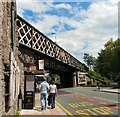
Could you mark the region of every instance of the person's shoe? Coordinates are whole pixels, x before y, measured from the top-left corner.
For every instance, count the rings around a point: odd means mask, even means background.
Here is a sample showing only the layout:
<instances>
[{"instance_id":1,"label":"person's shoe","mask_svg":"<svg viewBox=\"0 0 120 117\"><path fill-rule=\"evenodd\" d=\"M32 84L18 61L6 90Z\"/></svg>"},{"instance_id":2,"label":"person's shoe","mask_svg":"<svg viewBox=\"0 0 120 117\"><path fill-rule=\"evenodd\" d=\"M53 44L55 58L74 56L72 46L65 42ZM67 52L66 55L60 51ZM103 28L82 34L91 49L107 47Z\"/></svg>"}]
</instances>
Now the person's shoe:
<instances>
[{"instance_id":1,"label":"person's shoe","mask_svg":"<svg viewBox=\"0 0 120 117\"><path fill-rule=\"evenodd\" d=\"M42 105L41 111L42 110L44 109Z\"/></svg>"},{"instance_id":2,"label":"person's shoe","mask_svg":"<svg viewBox=\"0 0 120 117\"><path fill-rule=\"evenodd\" d=\"M50 106L50 102L48 102L48 106Z\"/></svg>"}]
</instances>

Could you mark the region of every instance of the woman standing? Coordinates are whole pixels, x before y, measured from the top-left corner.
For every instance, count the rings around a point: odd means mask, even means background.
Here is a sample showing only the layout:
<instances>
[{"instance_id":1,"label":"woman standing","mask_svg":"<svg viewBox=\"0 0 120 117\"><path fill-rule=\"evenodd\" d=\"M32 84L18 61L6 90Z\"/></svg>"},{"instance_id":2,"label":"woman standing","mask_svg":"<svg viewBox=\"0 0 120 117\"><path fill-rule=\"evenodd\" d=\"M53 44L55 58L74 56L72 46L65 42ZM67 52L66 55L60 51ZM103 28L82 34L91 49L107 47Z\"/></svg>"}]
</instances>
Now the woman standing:
<instances>
[{"instance_id":1,"label":"woman standing","mask_svg":"<svg viewBox=\"0 0 120 117\"><path fill-rule=\"evenodd\" d=\"M52 83L50 85L50 91L51 103L51 107L52 109L55 108L55 96L57 96L58 95L57 86L56 86L54 81L52 81Z\"/></svg>"}]
</instances>

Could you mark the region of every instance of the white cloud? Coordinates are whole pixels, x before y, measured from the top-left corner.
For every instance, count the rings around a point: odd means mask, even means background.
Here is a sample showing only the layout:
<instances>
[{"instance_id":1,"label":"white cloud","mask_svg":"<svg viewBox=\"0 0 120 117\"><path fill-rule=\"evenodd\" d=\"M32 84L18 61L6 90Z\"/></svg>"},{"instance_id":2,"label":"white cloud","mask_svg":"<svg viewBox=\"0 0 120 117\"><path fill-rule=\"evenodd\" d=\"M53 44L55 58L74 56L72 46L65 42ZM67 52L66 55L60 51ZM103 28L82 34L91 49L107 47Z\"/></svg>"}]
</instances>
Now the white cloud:
<instances>
[{"instance_id":1,"label":"white cloud","mask_svg":"<svg viewBox=\"0 0 120 117\"><path fill-rule=\"evenodd\" d=\"M65 4L61 3L63 4L58 4L53 7L57 9L62 9L62 8L66 9L71 10L72 7L68 4Z\"/></svg>"},{"instance_id":2,"label":"white cloud","mask_svg":"<svg viewBox=\"0 0 120 117\"><path fill-rule=\"evenodd\" d=\"M50 32L52 33L52 28L55 24L58 25L59 20L57 16L43 15L38 16L40 15L38 15L37 19L38 17L38 21L36 23L32 23L36 28L37 26L37 30L38 29L42 32L46 34ZM41 16L45 19L43 21L39 20L39 16L40 18Z\"/></svg>"},{"instance_id":3,"label":"white cloud","mask_svg":"<svg viewBox=\"0 0 120 117\"><path fill-rule=\"evenodd\" d=\"M22 9L22 11L27 10L31 11L35 13L38 13L47 11L51 9L51 7L46 4L45 4L41 2L40 3L38 2L28 2L27 0L23 2L19 1L21 2L17 2L17 6L19 11L18 10L18 14L20 10L21 11Z\"/></svg>"}]
</instances>

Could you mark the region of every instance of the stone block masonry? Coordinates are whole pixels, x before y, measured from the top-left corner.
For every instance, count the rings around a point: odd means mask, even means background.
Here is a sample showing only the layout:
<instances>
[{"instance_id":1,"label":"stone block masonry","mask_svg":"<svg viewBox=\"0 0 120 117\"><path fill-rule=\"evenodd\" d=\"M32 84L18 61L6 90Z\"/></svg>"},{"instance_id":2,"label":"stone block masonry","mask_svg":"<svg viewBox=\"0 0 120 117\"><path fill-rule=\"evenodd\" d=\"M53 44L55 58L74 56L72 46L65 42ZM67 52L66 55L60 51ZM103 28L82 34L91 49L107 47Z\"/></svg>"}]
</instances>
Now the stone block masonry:
<instances>
[{"instance_id":1,"label":"stone block masonry","mask_svg":"<svg viewBox=\"0 0 120 117\"><path fill-rule=\"evenodd\" d=\"M3 32L1 26L2 28L2 20L3 16L2 5L2 0L0 3L0 117L2 116L2 112L3 108L2 103L3 100L2 99L3 92L2 87L2 83L3 79L2 81L3 77L3 69L2 56L2 34Z\"/></svg>"},{"instance_id":2,"label":"stone block masonry","mask_svg":"<svg viewBox=\"0 0 120 117\"><path fill-rule=\"evenodd\" d=\"M11 55L11 2L5 2L4 0L0 0L0 117L3 115L15 115L18 108L17 106L18 102L18 98L19 90L18 92L19 85L17 88L18 78L22 82L24 82L24 68L23 64L20 61L18 57L18 43L17 34L16 17L16 4L14 1L15 7L14 15L15 19L14 28L15 28L14 33L14 52L13 59L14 57L17 67L18 68L19 68L20 73L20 77L15 77L15 79L16 79L14 83L16 82L16 86L13 84L14 87L12 88L16 88L16 91L17 92L12 91L14 92L12 93L10 94L11 90L13 90L14 89L8 87L10 86L10 77L11 69L10 71ZM12 104L10 105L9 97L7 97L8 99L7 98L6 100L6 95L11 96L11 95L16 94L13 97ZM6 87L10 89L6 89ZM11 82L13 80L12 78ZM8 86L5 85L7 84ZM6 93L6 92L7 90L7 94ZM12 0L8 0L10 1ZM22 79L23 79L22 81L21 80ZM9 102L6 102L7 101Z\"/></svg>"}]
</instances>

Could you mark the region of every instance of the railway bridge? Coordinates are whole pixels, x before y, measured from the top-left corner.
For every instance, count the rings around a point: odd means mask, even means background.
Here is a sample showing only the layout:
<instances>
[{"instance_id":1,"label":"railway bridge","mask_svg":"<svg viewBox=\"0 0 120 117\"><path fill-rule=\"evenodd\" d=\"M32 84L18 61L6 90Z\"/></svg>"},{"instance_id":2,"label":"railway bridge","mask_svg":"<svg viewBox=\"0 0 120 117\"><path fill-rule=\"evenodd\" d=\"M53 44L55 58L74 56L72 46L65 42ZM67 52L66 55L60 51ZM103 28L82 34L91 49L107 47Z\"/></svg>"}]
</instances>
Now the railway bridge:
<instances>
[{"instance_id":1,"label":"railway bridge","mask_svg":"<svg viewBox=\"0 0 120 117\"><path fill-rule=\"evenodd\" d=\"M19 55L18 53L19 58L24 65L25 71L25 75L28 74L40 74L44 72L41 70L39 70L39 63L38 65L39 60L44 60L44 71L49 71L49 73L56 74L58 74L60 77L61 84L64 88L65 87L73 86L73 82L74 72L80 71L83 67L82 63L74 57L69 53L62 48L56 43L51 40L37 29L18 15L17 16L17 21L16 19L17 26L19 46ZM36 68L34 71L30 72L29 69L31 65L36 66Z\"/></svg>"}]
</instances>

